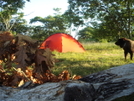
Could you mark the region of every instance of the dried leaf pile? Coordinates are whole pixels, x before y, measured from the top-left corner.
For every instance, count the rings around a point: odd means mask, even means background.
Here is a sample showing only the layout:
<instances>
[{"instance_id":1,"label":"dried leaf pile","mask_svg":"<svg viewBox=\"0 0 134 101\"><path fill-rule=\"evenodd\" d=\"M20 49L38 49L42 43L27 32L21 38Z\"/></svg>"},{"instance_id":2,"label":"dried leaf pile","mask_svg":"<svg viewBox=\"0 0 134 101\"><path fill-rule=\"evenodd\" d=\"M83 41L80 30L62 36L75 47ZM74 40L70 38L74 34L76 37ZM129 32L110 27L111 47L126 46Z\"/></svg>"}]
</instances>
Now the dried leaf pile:
<instances>
[{"instance_id":1,"label":"dried leaf pile","mask_svg":"<svg viewBox=\"0 0 134 101\"><path fill-rule=\"evenodd\" d=\"M51 68L53 68L56 60L53 53L48 49L39 49L39 45L38 41L31 38L30 37L19 34L18 33L15 37L12 33L8 32L3 32L1 33L0 34L0 85L15 87L18 87L29 81L32 81L33 83L42 84L46 82L57 82L65 80L74 79L78 79L82 77L80 76L75 76L71 77L69 72L66 70L65 70L57 76L55 75L51 72Z\"/></svg>"}]
</instances>

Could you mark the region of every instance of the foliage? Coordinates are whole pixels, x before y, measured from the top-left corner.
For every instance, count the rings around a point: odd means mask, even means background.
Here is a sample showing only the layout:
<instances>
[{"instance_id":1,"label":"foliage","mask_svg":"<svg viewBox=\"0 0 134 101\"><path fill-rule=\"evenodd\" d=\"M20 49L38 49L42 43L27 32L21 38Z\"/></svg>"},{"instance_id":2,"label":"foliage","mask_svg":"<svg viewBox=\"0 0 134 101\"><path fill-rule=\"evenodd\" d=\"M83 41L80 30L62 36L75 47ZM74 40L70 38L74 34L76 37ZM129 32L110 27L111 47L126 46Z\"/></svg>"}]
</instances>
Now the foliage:
<instances>
[{"instance_id":1,"label":"foliage","mask_svg":"<svg viewBox=\"0 0 134 101\"><path fill-rule=\"evenodd\" d=\"M82 77L90 74L98 72L103 70L108 69L112 67L114 67L126 64L132 63L134 62L128 59L126 62L124 59L124 53L122 49L114 44L115 43L100 43L92 42L94 43L86 42L82 44L86 50L86 52L82 53L77 53L73 52L63 53L54 52L54 53L56 57L59 61L60 62L56 62L55 66L56 67L52 69L55 74L59 74L61 71L66 70L70 71L72 76L75 75L81 75Z\"/></svg>"},{"instance_id":2,"label":"foliage","mask_svg":"<svg viewBox=\"0 0 134 101\"><path fill-rule=\"evenodd\" d=\"M31 19L30 23L33 24L31 23L36 23L38 22L42 24L41 26L35 26L34 30L35 34L33 35L34 39L35 37L40 39L42 36L42 40L43 40L47 37L54 33L60 32L64 32L64 33L68 31L66 31L68 24L68 23L65 19L63 15L59 14L60 13L60 9L58 8L53 9L57 12L57 14L56 12L54 16L50 16L50 15L44 18L40 17L37 16L32 19Z\"/></svg>"},{"instance_id":3,"label":"foliage","mask_svg":"<svg viewBox=\"0 0 134 101\"><path fill-rule=\"evenodd\" d=\"M22 9L23 8L26 1L31 1L29 0L14 0L16 1L12 0L1 0L0 2L0 6L1 10L10 10L10 12L14 14L15 13L19 10L17 9Z\"/></svg>"},{"instance_id":4,"label":"foliage","mask_svg":"<svg viewBox=\"0 0 134 101\"><path fill-rule=\"evenodd\" d=\"M86 50L86 52L82 53L77 53L71 52L65 53L61 53L54 51L53 54L55 54L56 60L54 67L56 68L52 68L51 72L49 71L45 72L43 76L38 73L36 73L33 71L34 65L35 64L33 64L24 71L22 71L19 67L17 70L16 66L17 64L16 63L12 64L11 69L10 66L8 68L6 67L4 62L2 61L1 60L0 71L0 84L2 81L3 85L14 87L16 87L20 86L24 83L30 80L34 82L35 83L41 84L47 82L56 82L64 80L73 79L78 79L84 76L104 70L109 68L126 64L133 63L133 59L132 61L128 59L129 60L124 61L123 50L117 46L113 43L91 43L87 42L89 43L83 43L83 45ZM128 99L132 101L131 99L133 99L133 94L132 96L125 98L124 97L121 99L116 99L119 101L126 101L126 99ZM4 40L13 40L12 39L12 37L9 37L9 39L6 35L6 37L0 38ZM4 44L5 45L7 45L10 43L7 41L5 41ZM4 42L1 39L0 43ZM0 44L1 45L3 45L3 44ZM77 76L80 75L82 76Z\"/></svg>"},{"instance_id":5,"label":"foliage","mask_svg":"<svg viewBox=\"0 0 134 101\"><path fill-rule=\"evenodd\" d=\"M13 62L17 63L16 67L21 68L23 70L25 70L26 67L30 65L34 62L37 61L38 56L40 53L40 58L42 55L47 58L49 56L47 56L43 53L46 51L48 53L50 52L46 50L44 51L39 49L38 48L38 41L36 40L31 39L30 37L19 34L18 33L15 37L12 33L8 32L4 32L0 34L1 41L0 42L1 47L0 52L0 59L5 63L5 67L11 67ZM49 68L50 65L49 64L45 58L44 57L46 64L47 62L48 67L45 68ZM34 63L38 66L37 64L39 63ZM43 59L42 57L42 61L44 61ZM41 67L41 64L40 65Z\"/></svg>"},{"instance_id":6,"label":"foliage","mask_svg":"<svg viewBox=\"0 0 134 101\"><path fill-rule=\"evenodd\" d=\"M95 39L92 37L94 36L93 32L94 34L94 29L91 27L87 27L85 28L81 30L80 30L78 34L79 40L82 39L89 40L93 40L94 39L95 42Z\"/></svg>"},{"instance_id":7,"label":"foliage","mask_svg":"<svg viewBox=\"0 0 134 101\"><path fill-rule=\"evenodd\" d=\"M42 75L44 73L48 70L53 66L53 62L54 60L50 51L48 50L44 50L38 49L38 43L37 41L30 38L30 37L19 34L18 34L14 37L11 33L7 32L2 32L4 33L0 34L1 41L0 43L1 47L0 54L0 60L2 60L5 65L5 69L13 68L12 67L13 63L15 68L19 68L24 71L26 70L28 66L30 66L34 63L35 63L35 67L34 69L35 73L38 73Z\"/></svg>"},{"instance_id":8,"label":"foliage","mask_svg":"<svg viewBox=\"0 0 134 101\"><path fill-rule=\"evenodd\" d=\"M3 31L11 31L11 29L12 29L14 25L22 26L22 23L23 25L26 21L24 19L20 19L24 16L23 13L19 12L18 12L21 8L22 10L26 1L31 1L29 0L14 0L16 1L12 0L1 0L0 3L1 7L0 5L0 22L1 20L0 26L0 30ZM20 28L15 28L18 29ZM14 26L16 27L18 26Z\"/></svg>"},{"instance_id":9,"label":"foliage","mask_svg":"<svg viewBox=\"0 0 134 101\"><path fill-rule=\"evenodd\" d=\"M71 7L63 14L69 23L69 27L71 27L73 24L75 26L84 25L84 21L81 19L83 19L82 16L77 16L77 14L74 14L76 13L72 11Z\"/></svg>"},{"instance_id":10,"label":"foliage","mask_svg":"<svg viewBox=\"0 0 134 101\"><path fill-rule=\"evenodd\" d=\"M134 4L134 0L112 0L108 1L104 0L68 0L69 4L70 4L69 8L67 12L71 12L70 14L68 13L71 17L73 19L72 22L73 23L75 24L77 22L79 25L85 22L84 21L86 18L87 20L90 18L91 18L90 22L96 29L100 29L100 30L104 29L103 31L104 35L103 36L101 32L100 35L103 37L107 36L118 37L124 36L132 39L133 31L134 26L133 28L134 22L133 24L134 16L134 7L133 9ZM97 21L101 21L101 23L98 23L96 24ZM76 19L77 17L79 19ZM120 35L118 34L119 32L120 34ZM100 26L97 25L99 24ZM76 21L74 20L78 20ZM106 29L106 33L105 31ZM72 16L73 15L75 16ZM107 34L109 35L106 35Z\"/></svg>"},{"instance_id":11,"label":"foliage","mask_svg":"<svg viewBox=\"0 0 134 101\"><path fill-rule=\"evenodd\" d=\"M91 41L89 42L94 41L96 42L102 40L100 36L101 36L101 34L98 38L97 33L97 29L96 29L92 27L85 27L84 29L80 30L77 36L78 36L78 40L81 41L79 40L83 41L87 42L85 41ZM104 37L103 36L103 38L104 38Z\"/></svg>"},{"instance_id":12,"label":"foliage","mask_svg":"<svg viewBox=\"0 0 134 101\"><path fill-rule=\"evenodd\" d=\"M86 27L83 29L79 31L78 35L77 35L79 40L83 41L87 42L85 41L89 41L92 42L90 41L101 42L112 42L116 40L116 37L110 36L109 34L109 30L108 29L104 29L103 25L101 28L102 23L99 28L87 27Z\"/></svg>"},{"instance_id":13,"label":"foliage","mask_svg":"<svg viewBox=\"0 0 134 101\"><path fill-rule=\"evenodd\" d=\"M76 76L72 78L70 77L70 73L66 70L62 71L58 76L55 75L51 72L52 66L53 68L56 60L54 57L54 54L48 49L42 49L38 48L38 41L30 38L30 37L24 35L18 34L15 36L11 35L13 34L9 32L4 32L0 34L0 63L1 61L0 70L0 82L1 84L6 86L17 87L23 84L28 81L32 81L34 83L43 84L41 83L50 82L56 82L64 80L74 79L78 79L80 76L78 77Z\"/></svg>"}]
</instances>

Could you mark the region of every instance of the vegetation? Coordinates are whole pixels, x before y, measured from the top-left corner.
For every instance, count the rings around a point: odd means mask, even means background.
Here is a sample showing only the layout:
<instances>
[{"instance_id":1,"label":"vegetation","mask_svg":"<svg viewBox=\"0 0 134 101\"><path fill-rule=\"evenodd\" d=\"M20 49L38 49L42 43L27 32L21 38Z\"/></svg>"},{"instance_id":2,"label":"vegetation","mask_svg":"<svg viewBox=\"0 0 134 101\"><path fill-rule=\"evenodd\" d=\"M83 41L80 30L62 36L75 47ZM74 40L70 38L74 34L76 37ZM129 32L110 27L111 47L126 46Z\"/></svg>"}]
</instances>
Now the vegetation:
<instances>
[{"instance_id":1,"label":"vegetation","mask_svg":"<svg viewBox=\"0 0 134 101\"><path fill-rule=\"evenodd\" d=\"M84 29L80 30L78 34L78 39L84 41L83 45L87 51L83 53L71 53L73 52L64 53L52 52L57 56L55 56L58 60L52 70L54 74L50 73L46 74L47 77L53 81L57 80L67 80L70 73L72 79L74 75L79 75L83 77L92 73L98 72L109 68L126 64L133 63L130 59L124 60L123 50L117 46L112 42L117 38L122 37L133 39L134 33L134 0L68 0L69 6L67 11L63 14L60 13L61 8L53 8L56 12L54 16L49 15L43 18L38 16L31 18L30 24L27 23L25 19L23 19L24 13L19 11L24 8L25 3L31 0L0 0L0 31L10 31L15 35L16 33L20 33L42 41L47 37L52 34L58 32L70 33L70 32L79 28L84 26ZM0 60L0 71L2 80L5 81L9 76L19 81L17 83L20 83L20 79L21 73L15 72L15 74L11 76L12 68L5 69L5 68L13 66L13 68L15 64L5 64L9 66L6 67L4 63ZM6 42L1 40L1 54L0 58L9 63L12 59L9 61L7 61L9 57L6 54L8 49L8 53L12 54L9 48L10 46L14 46L14 41ZM36 22L40 22L42 25L35 26L29 25ZM12 83L16 87L16 81L13 80ZM28 75L32 73L28 69ZM24 81L27 81L25 76L21 79L25 79ZM10 69L11 71L7 73L4 71L8 71ZM66 78L63 78L65 74L67 74ZM71 27L73 26L77 27L74 29ZM86 41L92 41L92 44ZM8 38L6 36L3 40ZM105 42L103 43L96 43L98 42ZM23 45L29 45L27 43ZM4 85L10 85L9 83ZM58 76L61 72L62 74ZM43 78L39 80L42 81ZM6 48L6 51L3 49ZM43 77L38 75L39 77ZM14 49L13 52L14 54ZM36 80L37 81L40 79Z\"/></svg>"},{"instance_id":2,"label":"vegetation","mask_svg":"<svg viewBox=\"0 0 134 101\"><path fill-rule=\"evenodd\" d=\"M39 26L35 26L33 30L34 33L38 33L39 34L34 34L32 37L34 38L42 40L39 38L43 37L42 38L43 41L46 37L47 37L54 33L62 32L67 33L68 33L66 29L68 28L68 23L64 16L60 14L60 10L62 9L59 8L55 8L54 11L56 12L54 16L48 15L50 16L44 17L46 18L38 17L39 16L32 18L34 19L31 19L30 23L33 24L31 23L36 23L38 22L43 25Z\"/></svg>"},{"instance_id":3,"label":"vegetation","mask_svg":"<svg viewBox=\"0 0 134 101\"><path fill-rule=\"evenodd\" d=\"M97 38L99 34L99 37L108 38L111 36L114 38L115 37L123 37L132 38L133 34L134 35L133 31L134 21L133 23L134 17L134 0L68 0L70 5L69 4L69 9L67 10L65 14L66 14L72 18L71 21L76 26L82 25L86 25L92 27L96 29L96 36Z\"/></svg>"},{"instance_id":4,"label":"vegetation","mask_svg":"<svg viewBox=\"0 0 134 101\"><path fill-rule=\"evenodd\" d=\"M0 3L0 31L14 31L18 32L18 29L20 29L20 25L23 29L25 24L26 24L26 20L24 19L23 18L24 15L23 12L18 11L21 10L24 8L25 3L31 1L29 0L14 0L16 1L12 0L1 0Z\"/></svg>"},{"instance_id":5,"label":"vegetation","mask_svg":"<svg viewBox=\"0 0 134 101\"><path fill-rule=\"evenodd\" d=\"M60 53L56 51L55 50L52 54L49 50L41 50L36 47L38 46L37 41L38 40L34 40L29 37L22 35L19 34L15 36L15 37L8 32L4 32L6 33L1 34L1 42L0 58L1 62L0 69L0 82L4 85L14 87L16 87L22 84L21 82L23 81L23 83L28 81L30 80L34 82L34 83L38 83L41 84L49 81L50 82L55 82L63 80L74 79L78 79L87 75L94 73L114 67L126 64L132 63L134 62L129 59L125 60L124 61L123 50L117 46L113 43L96 43L84 42L83 45L86 51L82 53L69 52L65 53ZM37 44L36 46L35 47L35 42Z\"/></svg>"},{"instance_id":6,"label":"vegetation","mask_svg":"<svg viewBox=\"0 0 134 101\"><path fill-rule=\"evenodd\" d=\"M54 57L54 55L50 49L42 49L38 48L40 44L39 43L37 40L35 40L28 36L20 34L14 35L12 33L8 32L4 32L0 34L0 85L15 87L18 87L26 82L31 81L34 83L39 84L41 84L47 82L57 82L65 80L74 79L78 78L79 77L75 76L72 78L67 70L63 70L58 76L54 75L51 71L51 68L53 68L56 60Z\"/></svg>"},{"instance_id":7,"label":"vegetation","mask_svg":"<svg viewBox=\"0 0 134 101\"><path fill-rule=\"evenodd\" d=\"M31 18L30 24L27 24L26 20L24 18L23 20L24 14L25 13L21 12L20 12L24 7L25 3L29 2L31 0L15 0L17 1L11 0L1 0L0 3L0 30L3 31L11 31L15 33L20 33L24 35L27 35L39 40L43 40L50 35L58 32L71 33L71 31L76 30L78 31L78 38L80 39L97 41L101 42L106 41L116 41L114 40L120 37L124 37L128 38L133 39L134 34L133 29L134 31L134 21L133 23L134 17L134 0L112 0L108 1L104 0L68 0L69 5L68 10L66 10L64 14L60 13L61 8L53 8L53 9L56 13L55 12L53 16L51 15L46 16L48 17L41 17L37 16L33 18ZM33 26L32 24L37 22L41 23L41 25ZM85 28L79 31L79 27L83 27Z\"/></svg>"},{"instance_id":8,"label":"vegetation","mask_svg":"<svg viewBox=\"0 0 134 101\"><path fill-rule=\"evenodd\" d=\"M120 47L117 46L113 43L91 43L89 42L85 43L85 42L83 43L85 50L86 48L86 52L82 53L63 53L54 52L54 55L55 53L57 59L59 59L59 62L56 63L55 68L53 68L53 72L58 75L61 71L66 70L68 70L70 72L71 76L76 75L81 75L83 77L90 74L94 73L114 67L131 63L133 63L134 60L130 60L129 58L129 56L125 62L124 58L123 51ZM129 95L131 96L126 96L119 98L118 98L112 101L133 101L134 97L134 94Z\"/></svg>"},{"instance_id":9,"label":"vegetation","mask_svg":"<svg viewBox=\"0 0 134 101\"><path fill-rule=\"evenodd\" d=\"M128 56L128 58L125 62L124 58L123 51L120 47L117 46L113 43L83 43L84 46L86 50L86 52L82 53L72 53L74 52L62 53L54 52L54 53L59 61L60 62L57 62L54 69L53 68L53 72L57 74L64 70L68 70L73 75L79 75L84 76L88 75L92 73L98 72L103 70L108 69L112 67L118 66L126 64L132 63L134 62L130 60Z\"/></svg>"},{"instance_id":10,"label":"vegetation","mask_svg":"<svg viewBox=\"0 0 134 101\"><path fill-rule=\"evenodd\" d=\"M59 53L55 52L57 57L59 58L59 62L56 64L56 68L53 71L56 73L64 69L68 69L74 74L82 75L82 76L95 72L106 69L111 67L125 64L130 62L132 61L123 61L123 52L113 44L107 42L110 42L114 41L117 37L121 37L121 36L125 37L132 38L133 34L134 24L133 19L134 21L134 0L113 0L109 1L103 0L68 0L69 5L69 9L63 14L60 13L61 8L54 8L55 13L54 16L48 15L49 16L43 18L38 16L31 18L30 24L34 23L39 22L43 25L33 26L29 26L23 18L24 15L23 12L19 12L19 10L24 8L25 3L31 1L29 0L15 0L17 1L11 0L1 0L0 3L1 7L0 8L0 31L4 31L6 30L10 31L14 33L21 33L21 34L30 36L35 39L43 41L45 38L54 33L59 32L69 33L68 30L70 27L70 30L73 24L75 27L84 26L86 27L80 31L79 30L78 36L79 40L99 42L105 42L107 43L107 46L101 43L96 44L92 43L88 44L89 43L84 43L84 45L87 51L84 53ZM81 71L85 70L85 72ZM84 68L82 69L79 68Z\"/></svg>"}]
</instances>

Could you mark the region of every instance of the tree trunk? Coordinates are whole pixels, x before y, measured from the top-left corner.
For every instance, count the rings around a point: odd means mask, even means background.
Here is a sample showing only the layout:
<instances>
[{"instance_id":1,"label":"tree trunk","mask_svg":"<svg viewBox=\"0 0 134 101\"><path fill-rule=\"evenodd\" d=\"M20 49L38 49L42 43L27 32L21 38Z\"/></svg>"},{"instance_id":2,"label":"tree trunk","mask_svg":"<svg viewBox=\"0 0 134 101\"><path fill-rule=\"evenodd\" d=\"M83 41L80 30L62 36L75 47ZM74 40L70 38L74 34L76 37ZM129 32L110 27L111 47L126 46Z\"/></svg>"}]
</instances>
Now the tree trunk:
<instances>
[{"instance_id":1,"label":"tree trunk","mask_svg":"<svg viewBox=\"0 0 134 101\"><path fill-rule=\"evenodd\" d=\"M18 101L19 98L19 101L64 101L111 101L118 98L129 95L134 94L134 64L128 64L126 65L120 66L111 68L107 70L102 71L97 73L92 74L75 81L73 80L69 80L56 83L45 83L41 85L38 85L38 86L30 82L25 83L24 85L19 88L1 87L0 88L0 97L1 101ZM126 100L129 101L131 101L130 100ZM133 99L131 100L132 101L133 101Z\"/></svg>"}]
</instances>

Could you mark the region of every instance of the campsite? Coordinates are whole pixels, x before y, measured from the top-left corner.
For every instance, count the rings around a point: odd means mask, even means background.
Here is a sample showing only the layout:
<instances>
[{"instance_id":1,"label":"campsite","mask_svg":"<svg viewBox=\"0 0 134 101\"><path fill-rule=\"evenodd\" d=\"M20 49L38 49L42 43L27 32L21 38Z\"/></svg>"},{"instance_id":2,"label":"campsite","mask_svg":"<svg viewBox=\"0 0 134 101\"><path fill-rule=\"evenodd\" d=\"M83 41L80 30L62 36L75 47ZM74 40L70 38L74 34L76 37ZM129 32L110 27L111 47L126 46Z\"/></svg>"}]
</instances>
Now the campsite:
<instances>
[{"instance_id":1,"label":"campsite","mask_svg":"<svg viewBox=\"0 0 134 101\"><path fill-rule=\"evenodd\" d=\"M133 101L134 97L134 58L133 60L134 46L134 0L0 0L0 71L0 100L7 101L29 101Z\"/></svg>"},{"instance_id":2,"label":"campsite","mask_svg":"<svg viewBox=\"0 0 134 101\"><path fill-rule=\"evenodd\" d=\"M42 84L43 83L50 81L49 82L73 79L78 79L87 75L94 73L114 67L131 63L133 63L133 61L129 59L125 61L123 57L123 50L114 44L114 42L105 43L89 42L81 43L67 34L63 33L58 33L54 34L47 38L41 43L38 43L38 41L29 37L24 35L18 34L15 37L12 33L8 32L4 32L0 34L1 40L1 61L2 65L1 66L1 73L2 73L1 77L2 77L1 81L5 81L1 84L8 86L16 87L23 84L28 81L29 81L29 79L36 83ZM51 37L53 38L50 37L55 35L62 36L62 35L66 37L62 39L60 36L59 40L57 37ZM19 71L23 71L25 73L23 74L19 74ZM9 69L12 68L12 64L14 64L14 66L12 70ZM45 76L52 76L50 80L48 79L50 78ZM17 68L20 69L21 70L17 70ZM61 80L57 78L62 78ZM11 81L15 83L10 83ZM21 84L22 80L24 82ZM16 77L14 77L15 75L16 73ZM69 36L69 39L65 39L68 38ZM13 81L16 80L16 82ZM43 74L46 73L45 75ZM32 77L33 79L30 78Z\"/></svg>"},{"instance_id":3,"label":"campsite","mask_svg":"<svg viewBox=\"0 0 134 101\"><path fill-rule=\"evenodd\" d=\"M35 61L35 71L31 71L33 67L34 70L34 66L33 64L31 69L28 69L28 67L24 67L26 65L24 61L25 59L28 60L32 58L28 57L30 58L28 59L27 56L23 57L21 57L23 53L19 54L18 53L23 52L24 55L27 48L21 48L22 47L27 46L28 43L32 49L32 43L35 43L35 41L32 41L31 38L20 35L18 35L19 42L21 42L20 46L20 49L17 54L15 53L17 57L15 61L19 63L19 64L14 65L13 69L11 70L10 71L9 64L10 62L8 60L8 65L2 62L1 69L1 80L2 86L10 86L14 88L23 86L26 87L29 85L29 81L30 81L34 82L31 87L34 87L35 84L39 84L43 86L43 84L47 84L47 82L51 84L55 82L59 82L60 84L60 81L65 82L67 81L65 80L77 80L85 77L85 76L105 70L109 69L112 67L120 66L123 65L133 63L133 60L127 59L129 60L125 61L123 55L123 50L115 45L114 43L82 43L83 47L85 50L85 52L64 52L52 51L52 53L56 59L57 60L56 62L50 70L52 71L47 73L46 69L51 65L51 52L47 50L46 49L46 53L41 54L42 51L37 50L38 53L35 54L36 58L35 59L39 62ZM133 101L133 93L132 95L120 98L120 100L118 99L114 101L125 101L129 99L129 101ZM48 64L50 62L49 66L44 66L40 64L40 61L44 61ZM7 46L11 44L6 41L7 45L5 46L5 50L8 50ZM18 66L24 66L20 68L22 69L17 69ZM44 56L47 58L42 58L42 56ZM6 38L7 40L7 36L2 39ZM22 43L23 41L27 43ZM6 65L7 66L9 67L7 69ZM11 73L13 74L11 76L10 72ZM30 62L31 61L27 62L30 63ZM45 74L43 73L46 72Z\"/></svg>"}]
</instances>

